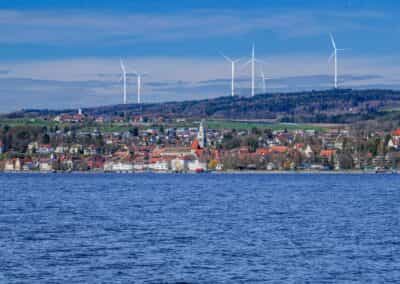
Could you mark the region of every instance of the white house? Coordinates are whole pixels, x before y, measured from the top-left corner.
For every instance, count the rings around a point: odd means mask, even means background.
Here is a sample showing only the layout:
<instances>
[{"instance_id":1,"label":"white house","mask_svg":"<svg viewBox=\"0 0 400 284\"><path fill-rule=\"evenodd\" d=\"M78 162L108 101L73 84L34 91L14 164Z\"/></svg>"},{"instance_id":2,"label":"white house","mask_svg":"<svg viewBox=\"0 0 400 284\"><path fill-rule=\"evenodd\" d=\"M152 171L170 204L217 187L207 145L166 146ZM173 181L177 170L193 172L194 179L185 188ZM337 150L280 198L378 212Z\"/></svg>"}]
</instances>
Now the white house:
<instances>
[{"instance_id":1,"label":"white house","mask_svg":"<svg viewBox=\"0 0 400 284\"><path fill-rule=\"evenodd\" d=\"M83 147L83 146L79 144L74 144L76 145L72 145L69 151L71 155L72 154L78 154L82 151Z\"/></svg>"},{"instance_id":2,"label":"white house","mask_svg":"<svg viewBox=\"0 0 400 284\"><path fill-rule=\"evenodd\" d=\"M146 165L142 163L136 163L133 165L134 171L142 171L146 170Z\"/></svg>"},{"instance_id":3,"label":"white house","mask_svg":"<svg viewBox=\"0 0 400 284\"><path fill-rule=\"evenodd\" d=\"M397 146L393 141L393 139L390 139L388 142L387 147L388 145L388 148L392 149L396 149L397 147Z\"/></svg>"},{"instance_id":4,"label":"white house","mask_svg":"<svg viewBox=\"0 0 400 284\"><path fill-rule=\"evenodd\" d=\"M21 171L22 167L22 163L19 158L15 158L17 159L7 160L4 167L5 172L6 171Z\"/></svg>"},{"instance_id":5,"label":"white house","mask_svg":"<svg viewBox=\"0 0 400 284\"><path fill-rule=\"evenodd\" d=\"M40 145L38 149L37 147L37 153L40 154L46 155L50 154L54 152L53 148L49 145Z\"/></svg>"},{"instance_id":6,"label":"white house","mask_svg":"<svg viewBox=\"0 0 400 284\"><path fill-rule=\"evenodd\" d=\"M38 142L32 142L28 144L28 153L31 154L36 151L39 147L39 146Z\"/></svg>"},{"instance_id":7,"label":"white house","mask_svg":"<svg viewBox=\"0 0 400 284\"><path fill-rule=\"evenodd\" d=\"M183 158L176 158L171 161L171 170L175 172L183 172L188 170L188 160Z\"/></svg>"},{"instance_id":8,"label":"white house","mask_svg":"<svg viewBox=\"0 0 400 284\"><path fill-rule=\"evenodd\" d=\"M45 161L41 161L39 165L39 170L42 172L49 172L53 171L53 169L51 160L47 160Z\"/></svg>"},{"instance_id":9,"label":"white house","mask_svg":"<svg viewBox=\"0 0 400 284\"><path fill-rule=\"evenodd\" d=\"M149 164L149 168L150 170L159 171L168 171L170 168L170 166L168 162L164 160L160 160L162 161L156 161L158 162Z\"/></svg>"},{"instance_id":10,"label":"white house","mask_svg":"<svg viewBox=\"0 0 400 284\"><path fill-rule=\"evenodd\" d=\"M111 172L126 173L133 172L134 168L132 163L124 162L117 162L109 161L104 164L104 171L107 172Z\"/></svg>"},{"instance_id":11,"label":"white house","mask_svg":"<svg viewBox=\"0 0 400 284\"><path fill-rule=\"evenodd\" d=\"M68 147L60 145L61 146L57 146L54 152L57 154L63 154L68 151Z\"/></svg>"},{"instance_id":12,"label":"white house","mask_svg":"<svg viewBox=\"0 0 400 284\"><path fill-rule=\"evenodd\" d=\"M84 155L87 156L93 156L97 154L96 148L93 146L88 146L90 147L86 147L84 150Z\"/></svg>"},{"instance_id":13,"label":"white house","mask_svg":"<svg viewBox=\"0 0 400 284\"><path fill-rule=\"evenodd\" d=\"M197 160L189 161L188 160L187 167L188 165L188 170L192 172L207 171L207 164L196 159Z\"/></svg>"},{"instance_id":14,"label":"white house","mask_svg":"<svg viewBox=\"0 0 400 284\"><path fill-rule=\"evenodd\" d=\"M304 153L307 158L309 158L313 155L313 151L311 147L309 146L311 145L307 145L305 149L304 148Z\"/></svg>"},{"instance_id":15,"label":"white house","mask_svg":"<svg viewBox=\"0 0 400 284\"><path fill-rule=\"evenodd\" d=\"M5 163L4 167L4 171L14 171L14 161L12 160L7 160Z\"/></svg>"}]
</instances>

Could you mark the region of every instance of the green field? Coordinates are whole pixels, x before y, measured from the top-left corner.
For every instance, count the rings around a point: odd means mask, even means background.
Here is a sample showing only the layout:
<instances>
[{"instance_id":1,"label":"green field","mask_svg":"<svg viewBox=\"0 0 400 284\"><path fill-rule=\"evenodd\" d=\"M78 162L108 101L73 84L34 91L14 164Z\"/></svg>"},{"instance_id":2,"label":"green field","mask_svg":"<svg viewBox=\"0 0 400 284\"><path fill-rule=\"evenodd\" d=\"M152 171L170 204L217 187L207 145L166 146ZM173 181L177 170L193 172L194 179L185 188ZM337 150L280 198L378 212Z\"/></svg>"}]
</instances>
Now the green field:
<instances>
[{"instance_id":1,"label":"green field","mask_svg":"<svg viewBox=\"0 0 400 284\"><path fill-rule=\"evenodd\" d=\"M253 128L279 130L310 130L323 131L328 128L326 125L310 124L279 123L243 121L216 120L206 120L206 128L218 130L225 129L248 130ZM46 120L38 118L33 119L29 118L22 119L0 119L0 127L7 125L11 127L22 126L52 127L56 126L60 127L75 125L73 124L64 124L53 121ZM120 132L131 130L134 126L128 123L105 123L103 124L93 123L88 124L74 124L83 131L90 131L97 129L103 133ZM199 121L186 121L178 123L164 124L164 128L171 127L198 127ZM148 124L146 125L140 125L139 128L144 129L149 128L153 126L158 127L155 125Z\"/></svg>"},{"instance_id":2,"label":"green field","mask_svg":"<svg viewBox=\"0 0 400 284\"><path fill-rule=\"evenodd\" d=\"M7 125L11 127L22 126L31 126L46 127L50 127L55 126L60 124L54 121L42 120L44 119L36 118L23 118L19 119L0 119L0 126L4 126Z\"/></svg>"},{"instance_id":3,"label":"green field","mask_svg":"<svg viewBox=\"0 0 400 284\"><path fill-rule=\"evenodd\" d=\"M253 122L231 121L215 120L211 120L206 122L207 128L214 129L228 129L245 130L249 130L253 128L265 129L280 130L309 130L324 131L328 127L320 125L305 124L283 123L279 123L257 122Z\"/></svg>"},{"instance_id":4,"label":"green field","mask_svg":"<svg viewBox=\"0 0 400 284\"><path fill-rule=\"evenodd\" d=\"M134 127L133 126L127 123L107 123L103 124L97 124L93 126L82 126L84 127L80 129L83 131L92 131L96 129L103 133L122 132L128 131L132 129Z\"/></svg>"}]
</instances>

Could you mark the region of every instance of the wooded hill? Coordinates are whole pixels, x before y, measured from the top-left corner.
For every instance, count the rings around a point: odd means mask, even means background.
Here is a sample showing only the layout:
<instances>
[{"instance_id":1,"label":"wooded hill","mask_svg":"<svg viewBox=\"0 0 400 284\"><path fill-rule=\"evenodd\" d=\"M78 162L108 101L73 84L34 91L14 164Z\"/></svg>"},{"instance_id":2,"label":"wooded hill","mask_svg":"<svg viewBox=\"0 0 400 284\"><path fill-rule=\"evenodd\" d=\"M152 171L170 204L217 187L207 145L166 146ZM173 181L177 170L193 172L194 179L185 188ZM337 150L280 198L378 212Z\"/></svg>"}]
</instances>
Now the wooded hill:
<instances>
[{"instance_id":1,"label":"wooded hill","mask_svg":"<svg viewBox=\"0 0 400 284\"><path fill-rule=\"evenodd\" d=\"M156 116L170 118L202 118L225 119L265 119L286 122L340 123L348 123L372 119L400 119L400 95L400 91L388 90L361 90L342 89L338 90L314 91L291 93L283 93L261 94L254 97L221 97L213 99L176 102L156 103L139 105L135 104L104 106L83 109L84 113L90 115L119 115L155 117ZM76 113L76 110L27 110L5 115L9 118L18 117L54 115L62 113Z\"/></svg>"}]
</instances>

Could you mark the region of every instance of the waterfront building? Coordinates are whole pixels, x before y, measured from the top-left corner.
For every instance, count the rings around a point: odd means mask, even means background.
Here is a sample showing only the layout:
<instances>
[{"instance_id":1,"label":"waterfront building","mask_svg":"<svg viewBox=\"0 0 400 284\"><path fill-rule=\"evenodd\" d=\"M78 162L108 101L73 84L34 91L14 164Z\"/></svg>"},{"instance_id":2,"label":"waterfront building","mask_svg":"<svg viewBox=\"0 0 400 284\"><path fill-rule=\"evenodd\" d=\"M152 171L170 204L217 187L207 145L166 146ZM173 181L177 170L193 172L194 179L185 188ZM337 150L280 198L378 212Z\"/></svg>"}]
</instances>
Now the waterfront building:
<instances>
[{"instance_id":1,"label":"waterfront building","mask_svg":"<svg viewBox=\"0 0 400 284\"><path fill-rule=\"evenodd\" d=\"M39 170L42 172L49 172L53 171L52 161L50 160L41 160L39 166Z\"/></svg>"},{"instance_id":2,"label":"waterfront building","mask_svg":"<svg viewBox=\"0 0 400 284\"><path fill-rule=\"evenodd\" d=\"M194 172L202 172L207 171L207 163L203 162L200 162L197 158L196 160L188 161L187 166L189 171Z\"/></svg>"},{"instance_id":3,"label":"waterfront building","mask_svg":"<svg viewBox=\"0 0 400 284\"><path fill-rule=\"evenodd\" d=\"M112 161L106 161L104 165L104 171L107 172L127 173L133 172L134 168L132 163L124 161L120 161L116 162Z\"/></svg>"},{"instance_id":4,"label":"waterfront building","mask_svg":"<svg viewBox=\"0 0 400 284\"><path fill-rule=\"evenodd\" d=\"M18 158L14 159L11 159L6 161L4 167L4 171L8 171L12 172L17 171L21 171L22 169L22 161Z\"/></svg>"},{"instance_id":5,"label":"waterfront building","mask_svg":"<svg viewBox=\"0 0 400 284\"><path fill-rule=\"evenodd\" d=\"M14 171L14 160L7 160L4 165L4 171Z\"/></svg>"},{"instance_id":6,"label":"waterfront building","mask_svg":"<svg viewBox=\"0 0 400 284\"><path fill-rule=\"evenodd\" d=\"M187 157L182 157L180 158L176 158L172 160L171 161L171 170L175 172L184 172L188 170L188 166L189 158Z\"/></svg>"},{"instance_id":7,"label":"waterfront building","mask_svg":"<svg viewBox=\"0 0 400 284\"><path fill-rule=\"evenodd\" d=\"M149 164L148 168L151 170L156 171L164 172L169 170L170 168L170 163L166 160L159 160L154 163Z\"/></svg>"}]
</instances>

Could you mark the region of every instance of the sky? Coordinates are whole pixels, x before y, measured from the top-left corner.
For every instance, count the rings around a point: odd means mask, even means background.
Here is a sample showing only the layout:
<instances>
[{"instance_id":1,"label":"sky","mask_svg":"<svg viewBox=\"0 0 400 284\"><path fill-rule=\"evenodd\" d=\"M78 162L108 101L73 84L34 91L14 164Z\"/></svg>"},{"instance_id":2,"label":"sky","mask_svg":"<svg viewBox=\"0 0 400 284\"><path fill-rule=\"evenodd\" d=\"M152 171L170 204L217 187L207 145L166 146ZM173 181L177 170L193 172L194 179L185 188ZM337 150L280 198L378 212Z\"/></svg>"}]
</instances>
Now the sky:
<instances>
[{"instance_id":1,"label":"sky","mask_svg":"<svg viewBox=\"0 0 400 284\"><path fill-rule=\"evenodd\" d=\"M75 108L122 103L122 84L119 60L123 58L128 72L128 98L131 103L136 101L136 84L135 71L144 73L142 99L146 103L210 98L230 95L230 65L220 54L241 59L237 66L236 94L245 96L250 94L250 68L245 64L249 59L252 44L255 43L256 57L261 61L257 64L256 93L263 93L261 70L268 77L267 92L279 92L333 88L333 64L327 60L333 51L328 34L333 33L337 46L346 49L339 53L339 85L344 88L387 88L400 89L400 2L387 0L376 1L356 0L339 1L263 0L252 1L170 0L135 1L41 0L0 1L0 113L29 108Z\"/></svg>"}]
</instances>

